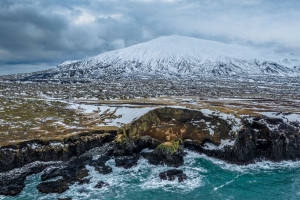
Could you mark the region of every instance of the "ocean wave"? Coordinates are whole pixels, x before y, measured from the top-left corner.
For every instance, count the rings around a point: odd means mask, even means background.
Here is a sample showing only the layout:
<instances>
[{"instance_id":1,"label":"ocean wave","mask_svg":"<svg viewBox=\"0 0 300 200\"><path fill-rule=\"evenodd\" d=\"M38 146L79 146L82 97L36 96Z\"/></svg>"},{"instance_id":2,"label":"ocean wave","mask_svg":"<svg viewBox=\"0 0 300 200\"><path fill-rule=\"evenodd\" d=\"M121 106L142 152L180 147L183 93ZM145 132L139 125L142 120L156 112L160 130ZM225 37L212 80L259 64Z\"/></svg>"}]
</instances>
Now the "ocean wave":
<instances>
[{"instance_id":1,"label":"ocean wave","mask_svg":"<svg viewBox=\"0 0 300 200\"><path fill-rule=\"evenodd\" d=\"M300 161L291 161L291 160L276 162L266 160L260 161L246 165L242 165L232 164L225 161L207 156L203 154L199 154L191 151L187 151L188 155L196 159L203 159L207 160L225 170L236 172L246 173L249 172L259 172L263 170L264 171L280 170L295 169L299 168L300 170Z\"/></svg>"}]
</instances>

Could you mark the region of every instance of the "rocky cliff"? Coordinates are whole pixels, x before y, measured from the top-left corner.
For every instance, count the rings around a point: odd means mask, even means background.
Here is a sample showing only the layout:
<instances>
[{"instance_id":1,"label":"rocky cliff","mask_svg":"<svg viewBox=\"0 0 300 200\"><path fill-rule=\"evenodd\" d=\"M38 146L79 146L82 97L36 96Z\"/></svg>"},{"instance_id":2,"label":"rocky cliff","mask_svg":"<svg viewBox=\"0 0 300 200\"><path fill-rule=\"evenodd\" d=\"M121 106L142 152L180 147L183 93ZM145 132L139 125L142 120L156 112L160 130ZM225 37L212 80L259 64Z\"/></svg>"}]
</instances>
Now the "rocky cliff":
<instances>
[{"instance_id":1,"label":"rocky cliff","mask_svg":"<svg viewBox=\"0 0 300 200\"><path fill-rule=\"evenodd\" d=\"M131 123L124 126L117 131L98 131L80 134L65 138L61 141L41 141L37 140L19 143L18 145L1 147L0 152L0 194L9 195L15 195L22 191L26 176L40 172L51 165L53 167L43 172L42 178L43 182L36 187L40 192L49 193L60 193L68 189L70 185L77 183L81 184L90 181L86 179L88 172L85 168L85 164L92 166L100 173L105 174L112 172L112 168L105 165L106 161L113 158L117 167L129 168L136 165L141 156L148 160L150 164L177 167L184 163L185 149L187 149L201 153L233 163L240 164L246 164L264 159L275 161L290 160L300 160L300 123L296 120L288 120L288 112L282 119L281 115L269 117L261 115L236 117L232 115L204 109L198 110L165 107L153 110ZM51 180L56 177L63 177L57 180ZM151 151L143 151L146 147ZM182 180L186 179L185 175Z\"/></svg>"}]
</instances>

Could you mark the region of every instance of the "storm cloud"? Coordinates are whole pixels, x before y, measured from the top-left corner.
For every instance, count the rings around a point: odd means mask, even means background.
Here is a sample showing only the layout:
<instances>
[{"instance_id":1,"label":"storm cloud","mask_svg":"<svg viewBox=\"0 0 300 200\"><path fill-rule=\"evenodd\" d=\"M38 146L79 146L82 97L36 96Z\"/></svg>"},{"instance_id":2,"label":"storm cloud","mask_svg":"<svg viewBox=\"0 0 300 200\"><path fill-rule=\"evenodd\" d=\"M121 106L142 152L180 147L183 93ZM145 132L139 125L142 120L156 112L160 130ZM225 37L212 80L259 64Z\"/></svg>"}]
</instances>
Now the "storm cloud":
<instances>
[{"instance_id":1,"label":"storm cloud","mask_svg":"<svg viewBox=\"0 0 300 200\"><path fill-rule=\"evenodd\" d=\"M108 51L118 49L166 35L180 35L212 40L228 43L236 43L270 49L282 53L300 53L300 1L296 0L281 1L277 0L104 0L49 0L45 1L31 0L1 0L0 5L0 75L41 70L54 66L66 60L83 59Z\"/></svg>"}]
</instances>

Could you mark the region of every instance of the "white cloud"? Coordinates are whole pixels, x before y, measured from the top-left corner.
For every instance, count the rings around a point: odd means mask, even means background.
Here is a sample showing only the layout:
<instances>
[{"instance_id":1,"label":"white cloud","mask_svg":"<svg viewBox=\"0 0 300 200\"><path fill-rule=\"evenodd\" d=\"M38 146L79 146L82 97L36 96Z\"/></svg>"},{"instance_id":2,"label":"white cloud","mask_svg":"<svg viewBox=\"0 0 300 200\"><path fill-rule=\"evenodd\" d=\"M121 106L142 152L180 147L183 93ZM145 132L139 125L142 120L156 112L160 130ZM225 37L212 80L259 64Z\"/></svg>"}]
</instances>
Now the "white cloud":
<instances>
[{"instance_id":1,"label":"white cloud","mask_svg":"<svg viewBox=\"0 0 300 200\"><path fill-rule=\"evenodd\" d=\"M165 35L177 35L190 36L230 43L240 43L260 47L267 47L276 51L300 53L300 42L299 38L300 28L300 1L288 0L284 1L274 0L142 0L86 0L56 1L20 0L9 0L1 2L0 11L0 55L2 63L22 62L27 63L38 63L45 61L57 64L65 60L74 59L81 59L99 54L103 52L124 47ZM0 64L1 71L7 65Z\"/></svg>"}]
</instances>

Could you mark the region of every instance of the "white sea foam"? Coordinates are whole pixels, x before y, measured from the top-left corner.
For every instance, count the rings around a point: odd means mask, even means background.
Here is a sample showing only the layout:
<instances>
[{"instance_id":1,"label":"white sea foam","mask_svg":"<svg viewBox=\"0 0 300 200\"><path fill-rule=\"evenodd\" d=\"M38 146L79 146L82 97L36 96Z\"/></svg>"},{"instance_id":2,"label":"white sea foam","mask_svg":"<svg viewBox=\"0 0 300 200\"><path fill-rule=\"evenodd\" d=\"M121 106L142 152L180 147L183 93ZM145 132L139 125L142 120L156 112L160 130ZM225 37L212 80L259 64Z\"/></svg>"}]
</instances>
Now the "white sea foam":
<instances>
[{"instance_id":1,"label":"white sea foam","mask_svg":"<svg viewBox=\"0 0 300 200\"><path fill-rule=\"evenodd\" d=\"M218 191L217 190L224 187L225 186L230 184L236 180L239 176L238 174L237 176L232 179L233 180L228 181L224 184L223 184L218 187L214 187L214 191Z\"/></svg>"},{"instance_id":2,"label":"white sea foam","mask_svg":"<svg viewBox=\"0 0 300 200\"><path fill-rule=\"evenodd\" d=\"M194 158L199 158L208 160L214 164L217 165L223 169L226 170L234 172L247 173L259 172L263 170L264 171L268 171L282 169L291 169L300 168L300 161L287 161L275 162L264 160L266 161L258 161L252 164L244 165L240 165L228 163L225 161L210 157L207 156L203 154L196 156L197 153L192 152L188 151L188 155L192 155L196 157Z\"/></svg>"}]
</instances>

